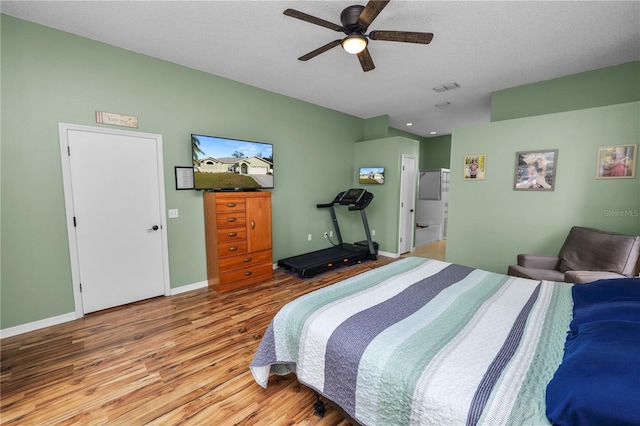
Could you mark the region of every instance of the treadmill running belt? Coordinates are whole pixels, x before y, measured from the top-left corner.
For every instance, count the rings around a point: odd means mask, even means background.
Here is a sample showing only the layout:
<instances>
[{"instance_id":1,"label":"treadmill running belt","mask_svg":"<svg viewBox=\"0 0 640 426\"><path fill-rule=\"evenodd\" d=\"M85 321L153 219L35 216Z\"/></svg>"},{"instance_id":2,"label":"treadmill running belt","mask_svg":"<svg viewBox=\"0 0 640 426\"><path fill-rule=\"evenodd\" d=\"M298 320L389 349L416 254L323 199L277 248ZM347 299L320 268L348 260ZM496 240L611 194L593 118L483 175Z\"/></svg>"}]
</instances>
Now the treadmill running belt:
<instances>
[{"instance_id":1,"label":"treadmill running belt","mask_svg":"<svg viewBox=\"0 0 640 426\"><path fill-rule=\"evenodd\" d=\"M336 266L342 266L360 262L368 258L368 253L361 247L348 244L344 244L341 246L337 246L300 255L278 261L278 266L290 269L297 273L302 277L309 278L320 272L330 269Z\"/></svg>"}]
</instances>

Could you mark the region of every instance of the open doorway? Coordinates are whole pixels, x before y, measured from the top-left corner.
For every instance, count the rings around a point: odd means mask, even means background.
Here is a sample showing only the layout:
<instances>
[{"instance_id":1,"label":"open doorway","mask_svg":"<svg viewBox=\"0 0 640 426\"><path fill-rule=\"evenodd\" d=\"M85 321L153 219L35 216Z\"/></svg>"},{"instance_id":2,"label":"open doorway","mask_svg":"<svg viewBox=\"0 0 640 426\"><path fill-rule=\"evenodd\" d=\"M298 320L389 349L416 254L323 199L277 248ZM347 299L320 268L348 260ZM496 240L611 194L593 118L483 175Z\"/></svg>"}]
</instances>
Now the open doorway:
<instances>
[{"instance_id":1,"label":"open doorway","mask_svg":"<svg viewBox=\"0 0 640 426\"><path fill-rule=\"evenodd\" d=\"M450 173L449 169L437 169L423 170L419 171L419 181L418 198L416 202L416 256L428 257L445 261L447 228L448 220L448 205Z\"/></svg>"},{"instance_id":2,"label":"open doorway","mask_svg":"<svg viewBox=\"0 0 640 426\"><path fill-rule=\"evenodd\" d=\"M446 239L444 240L438 241L420 246L416 248L412 253L406 254L409 256L422 257L445 261L446 247Z\"/></svg>"}]
</instances>

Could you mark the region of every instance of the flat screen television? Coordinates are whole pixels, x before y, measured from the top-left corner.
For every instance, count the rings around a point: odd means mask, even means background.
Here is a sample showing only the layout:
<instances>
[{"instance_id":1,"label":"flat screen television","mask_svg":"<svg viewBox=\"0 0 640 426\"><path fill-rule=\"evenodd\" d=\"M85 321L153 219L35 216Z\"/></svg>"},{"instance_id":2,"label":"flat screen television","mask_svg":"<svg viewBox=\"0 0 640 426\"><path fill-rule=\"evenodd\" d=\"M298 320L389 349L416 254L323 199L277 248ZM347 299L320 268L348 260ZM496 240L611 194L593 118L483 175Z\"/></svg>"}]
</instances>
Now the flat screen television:
<instances>
[{"instance_id":1,"label":"flat screen television","mask_svg":"<svg viewBox=\"0 0 640 426\"><path fill-rule=\"evenodd\" d=\"M384 167L361 167L359 170L359 184L384 184Z\"/></svg>"},{"instance_id":2,"label":"flat screen television","mask_svg":"<svg viewBox=\"0 0 640 426\"><path fill-rule=\"evenodd\" d=\"M219 190L247 190L274 189L273 145L269 143L249 141L196 134L192 134L191 139L194 174L194 186L196 190L206 190L210 191Z\"/></svg>"}]
</instances>

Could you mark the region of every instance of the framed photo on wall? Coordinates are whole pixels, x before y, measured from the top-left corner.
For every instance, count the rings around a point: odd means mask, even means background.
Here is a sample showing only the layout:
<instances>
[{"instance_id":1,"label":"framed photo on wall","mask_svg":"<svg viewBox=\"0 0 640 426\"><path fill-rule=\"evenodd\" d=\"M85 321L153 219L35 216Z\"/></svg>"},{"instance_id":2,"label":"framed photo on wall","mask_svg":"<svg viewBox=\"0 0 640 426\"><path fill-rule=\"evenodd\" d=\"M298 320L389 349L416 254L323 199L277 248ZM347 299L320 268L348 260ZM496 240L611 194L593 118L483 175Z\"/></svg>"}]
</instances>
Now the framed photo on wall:
<instances>
[{"instance_id":1,"label":"framed photo on wall","mask_svg":"<svg viewBox=\"0 0 640 426\"><path fill-rule=\"evenodd\" d=\"M596 179L635 178L635 173L637 158L637 154L638 144L629 144L626 145L602 146L598 148L597 162Z\"/></svg>"},{"instance_id":2,"label":"framed photo on wall","mask_svg":"<svg viewBox=\"0 0 640 426\"><path fill-rule=\"evenodd\" d=\"M555 186L555 181L557 166L558 149L550 150L524 151L516 153L516 163L514 177L514 190L545 191L553 191Z\"/></svg>"},{"instance_id":3,"label":"framed photo on wall","mask_svg":"<svg viewBox=\"0 0 640 426\"><path fill-rule=\"evenodd\" d=\"M175 178L176 190L191 190L195 189L194 180L194 167L187 167L175 166Z\"/></svg>"},{"instance_id":4,"label":"framed photo on wall","mask_svg":"<svg viewBox=\"0 0 640 426\"><path fill-rule=\"evenodd\" d=\"M384 167L361 167L359 170L359 184L384 184Z\"/></svg>"},{"instance_id":5,"label":"framed photo on wall","mask_svg":"<svg viewBox=\"0 0 640 426\"><path fill-rule=\"evenodd\" d=\"M486 176L486 154L475 154L473 155L466 155L464 158L463 179L471 181L484 180Z\"/></svg>"}]
</instances>

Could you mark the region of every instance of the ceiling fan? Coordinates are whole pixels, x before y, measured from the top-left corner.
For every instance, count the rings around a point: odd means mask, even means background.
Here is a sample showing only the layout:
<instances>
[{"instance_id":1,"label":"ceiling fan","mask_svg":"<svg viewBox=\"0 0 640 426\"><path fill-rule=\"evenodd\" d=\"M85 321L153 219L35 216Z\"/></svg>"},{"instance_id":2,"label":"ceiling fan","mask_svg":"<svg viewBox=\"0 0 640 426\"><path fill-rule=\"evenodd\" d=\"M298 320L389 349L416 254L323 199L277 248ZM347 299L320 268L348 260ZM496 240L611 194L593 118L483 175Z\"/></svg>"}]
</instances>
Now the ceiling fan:
<instances>
[{"instance_id":1,"label":"ceiling fan","mask_svg":"<svg viewBox=\"0 0 640 426\"><path fill-rule=\"evenodd\" d=\"M367 28L391 0L370 0L366 6L357 5L349 6L343 10L340 17L342 26L330 22L293 9L286 9L283 13L288 16L295 18L339 32L345 33L347 37L332 41L298 58L301 61L306 61L341 44L343 49L349 53L357 55L364 72L373 70L375 66L367 48L368 40L377 40L429 44L433 37L432 33L398 31L372 31L366 35Z\"/></svg>"}]
</instances>

